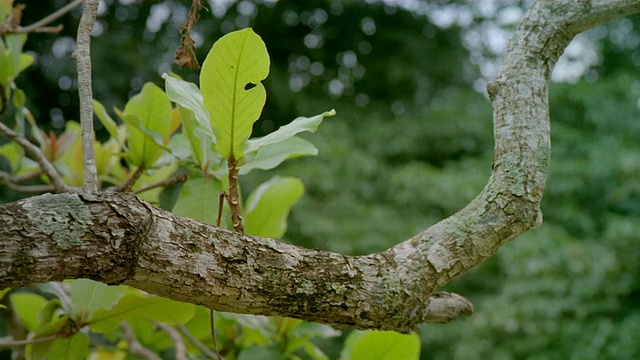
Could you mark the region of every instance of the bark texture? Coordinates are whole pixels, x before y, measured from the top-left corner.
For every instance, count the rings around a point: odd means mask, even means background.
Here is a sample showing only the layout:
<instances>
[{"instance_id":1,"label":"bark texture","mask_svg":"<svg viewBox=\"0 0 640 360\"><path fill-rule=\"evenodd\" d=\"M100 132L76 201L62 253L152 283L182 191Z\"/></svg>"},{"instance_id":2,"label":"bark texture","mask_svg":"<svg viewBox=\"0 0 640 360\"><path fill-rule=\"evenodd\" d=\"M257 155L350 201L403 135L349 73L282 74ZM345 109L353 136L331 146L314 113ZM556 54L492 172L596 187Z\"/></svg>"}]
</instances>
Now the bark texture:
<instances>
[{"instance_id":1,"label":"bark texture","mask_svg":"<svg viewBox=\"0 0 640 360\"><path fill-rule=\"evenodd\" d=\"M364 256L349 256L323 251L302 248L273 240L234 233L157 209L129 194L105 193L95 195L77 194L44 195L0 206L0 286L18 287L32 283L77 278L88 278L110 284L122 283L169 298L199 304L222 311L267 315L281 315L319 322L365 329L385 329L408 333L424 322L446 322L472 312L472 305L460 295L437 292L444 284L490 256L509 240L543 222L540 207L550 154L550 144L547 88L549 77L558 58L575 35L593 26L640 10L640 1L537 1L526 14L509 43L498 78L486 87L494 107L495 153L492 176L484 190L464 209L408 240L382 253Z\"/></svg>"}]
</instances>

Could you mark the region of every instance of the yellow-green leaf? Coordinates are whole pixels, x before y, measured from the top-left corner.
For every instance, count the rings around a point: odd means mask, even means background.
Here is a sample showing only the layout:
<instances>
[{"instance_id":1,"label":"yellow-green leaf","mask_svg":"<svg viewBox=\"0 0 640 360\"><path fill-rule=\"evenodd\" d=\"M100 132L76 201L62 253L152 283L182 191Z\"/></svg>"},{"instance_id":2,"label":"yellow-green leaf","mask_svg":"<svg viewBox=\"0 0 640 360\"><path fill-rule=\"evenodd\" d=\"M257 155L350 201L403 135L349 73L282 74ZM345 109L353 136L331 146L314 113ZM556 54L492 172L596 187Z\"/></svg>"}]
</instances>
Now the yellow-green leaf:
<instances>
[{"instance_id":1,"label":"yellow-green leaf","mask_svg":"<svg viewBox=\"0 0 640 360\"><path fill-rule=\"evenodd\" d=\"M266 90L260 82L268 76L270 62L265 43L252 29L248 28L227 34L218 40L213 46L203 64L200 79L200 85L205 107L210 114L212 128L217 139L217 147L222 156L227 159L232 158L239 160L243 158L243 145L250 136L253 124L259 117L266 100Z\"/></svg>"},{"instance_id":2,"label":"yellow-green leaf","mask_svg":"<svg viewBox=\"0 0 640 360\"><path fill-rule=\"evenodd\" d=\"M172 117L171 112L171 103L162 89L152 83L146 83L143 87L140 93L132 97L125 106L124 114L121 118L125 121L128 135L127 146L128 144L128 156L131 163L138 166L143 165L149 169L158 159L162 154L164 150L158 141L166 145L170 134ZM149 134L157 135L158 138L151 137Z\"/></svg>"}]
</instances>

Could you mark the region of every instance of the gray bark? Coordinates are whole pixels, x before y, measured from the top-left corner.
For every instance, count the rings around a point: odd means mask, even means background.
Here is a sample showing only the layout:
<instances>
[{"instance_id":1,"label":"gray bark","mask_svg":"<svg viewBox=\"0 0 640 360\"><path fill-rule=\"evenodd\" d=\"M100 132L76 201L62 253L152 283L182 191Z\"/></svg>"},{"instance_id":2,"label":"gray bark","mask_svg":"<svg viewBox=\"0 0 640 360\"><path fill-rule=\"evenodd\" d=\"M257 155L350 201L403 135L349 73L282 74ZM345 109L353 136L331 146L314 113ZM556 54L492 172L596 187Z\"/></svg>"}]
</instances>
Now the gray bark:
<instances>
[{"instance_id":1,"label":"gray bark","mask_svg":"<svg viewBox=\"0 0 640 360\"><path fill-rule=\"evenodd\" d=\"M323 251L306 249L273 240L234 233L157 209L129 194L105 193L96 195L70 194L44 195L0 206L0 287L17 287L33 283L78 278L88 278L110 284L125 284L172 299L203 305L221 311L267 315L279 315L362 329L383 329L408 332L425 322L445 322L472 311L472 305L460 295L436 292L443 285L493 254L501 246L523 232L541 224L540 204L547 175L550 147L547 89L549 77L558 58L575 35L593 26L640 10L640 1L620 0L616 1L543 1L535 3L522 20L509 43L498 78L486 87L494 107L495 153L492 176L484 190L464 209L428 229L382 253L364 256L349 256Z\"/></svg>"}]
</instances>

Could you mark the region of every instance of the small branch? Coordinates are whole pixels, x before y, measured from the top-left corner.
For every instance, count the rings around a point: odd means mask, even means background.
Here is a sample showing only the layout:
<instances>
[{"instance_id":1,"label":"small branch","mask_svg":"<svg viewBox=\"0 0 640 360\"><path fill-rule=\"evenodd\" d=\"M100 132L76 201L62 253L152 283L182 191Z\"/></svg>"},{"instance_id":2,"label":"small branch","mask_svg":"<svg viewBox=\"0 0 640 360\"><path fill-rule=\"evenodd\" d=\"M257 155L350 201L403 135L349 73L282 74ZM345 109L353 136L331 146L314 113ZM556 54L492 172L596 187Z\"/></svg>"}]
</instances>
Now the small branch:
<instances>
[{"instance_id":1,"label":"small branch","mask_svg":"<svg viewBox=\"0 0 640 360\"><path fill-rule=\"evenodd\" d=\"M24 148L26 154L38 163L51 182L54 187L56 192L76 192L77 189L66 184L62 179L60 175L51 162L46 157L38 147L33 144L27 139L21 135L16 133L8 127L2 123L0 123L0 133L17 143Z\"/></svg>"},{"instance_id":2,"label":"small branch","mask_svg":"<svg viewBox=\"0 0 640 360\"><path fill-rule=\"evenodd\" d=\"M47 27L45 26L60 18L71 11L76 7L80 5L85 0L76 0L57 10L53 13L34 23L25 27L18 27L15 33L46 32L58 32L62 30L63 26L59 25L55 27Z\"/></svg>"},{"instance_id":3,"label":"small branch","mask_svg":"<svg viewBox=\"0 0 640 360\"><path fill-rule=\"evenodd\" d=\"M232 157L228 161L229 194L227 200L230 207L231 217L234 230L239 233L244 233L243 220L241 215L240 202L240 197L238 183L239 170L238 161Z\"/></svg>"},{"instance_id":4,"label":"small branch","mask_svg":"<svg viewBox=\"0 0 640 360\"><path fill-rule=\"evenodd\" d=\"M186 182L190 176L189 174L180 174L182 175L177 175L159 182L143 187L134 191L135 195L158 187L163 187L176 185L180 183Z\"/></svg>"},{"instance_id":5,"label":"small branch","mask_svg":"<svg viewBox=\"0 0 640 360\"><path fill-rule=\"evenodd\" d=\"M154 323L169 336L174 344L175 354L175 360L187 360L188 358L186 352L186 348L184 342L180 333L176 329L169 325L159 322Z\"/></svg>"},{"instance_id":6,"label":"small branch","mask_svg":"<svg viewBox=\"0 0 640 360\"><path fill-rule=\"evenodd\" d=\"M78 86L80 102L80 118L82 134L82 141L84 168L84 178L83 191L86 193L96 193L98 189L97 184L98 184L94 145L93 112L92 79L90 49L91 40L90 38L95 20L99 3L99 0L87 0L85 6L79 25L77 39L77 48L74 54L77 63L78 75Z\"/></svg>"},{"instance_id":7,"label":"small branch","mask_svg":"<svg viewBox=\"0 0 640 360\"><path fill-rule=\"evenodd\" d=\"M125 321L119 326L123 334L123 338L126 340L129 345L129 349L130 353L134 355L142 358L148 360L161 360L161 357L140 343L137 338L131 327Z\"/></svg>"},{"instance_id":8,"label":"small branch","mask_svg":"<svg viewBox=\"0 0 640 360\"><path fill-rule=\"evenodd\" d=\"M140 165L137 169L126 181L119 185L114 187L109 188L109 191L121 192L125 191L129 191L144 172L145 170L144 166Z\"/></svg>"},{"instance_id":9,"label":"small branch","mask_svg":"<svg viewBox=\"0 0 640 360\"><path fill-rule=\"evenodd\" d=\"M0 348L10 348L24 346L31 344L35 344L54 340L60 338L65 335L61 333L57 333L52 335L44 337L22 340L8 341L4 341L0 343Z\"/></svg>"},{"instance_id":10,"label":"small branch","mask_svg":"<svg viewBox=\"0 0 640 360\"><path fill-rule=\"evenodd\" d=\"M181 334L195 346L206 356L211 359L217 359L221 360L222 358L193 336L185 326L181 324L176 325L176 327Z\"/></svg>"}]
</instances>

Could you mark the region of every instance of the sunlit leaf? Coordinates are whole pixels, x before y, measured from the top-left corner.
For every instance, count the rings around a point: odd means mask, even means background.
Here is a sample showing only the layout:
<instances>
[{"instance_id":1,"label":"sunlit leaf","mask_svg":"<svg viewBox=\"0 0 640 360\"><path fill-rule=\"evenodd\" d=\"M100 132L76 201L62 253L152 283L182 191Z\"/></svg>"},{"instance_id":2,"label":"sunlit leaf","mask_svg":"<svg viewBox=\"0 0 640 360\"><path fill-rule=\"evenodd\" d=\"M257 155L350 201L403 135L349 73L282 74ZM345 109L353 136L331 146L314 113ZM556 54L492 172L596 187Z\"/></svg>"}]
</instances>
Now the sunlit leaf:
<instances>
[{"instance_id":1,"label":"sunlit leaf","mask_svg":"<svg viewBox=\"0 0 640 360\"><path fill-rule=\"evenodd\" d=\"M38 325L38 315L42 309L46 306L47 300L41 295L33 293L18 292L9 294L13 306L21 321L28 330L33 331L37 329Z\"/></svg>"},{"instance_id":2,"label":"sunlit leaf","mask_svg":"<svg viewBox=\"0 0 640 360\"><path fill-rule=\"evenodd\" d=\"M200 79L200 85L205 106L211 117L211 125L217 139L217 147L222 156L227 159L234 158L239 160L243 158L243 145L250 136L253 124L259 117L266 100L266 91L261 81L267 77L269 70L269 58L265 44L258 35L254 33L252 29L248 28L227 34L218 40L213 46L203 64Z\"/></svg>"},{"instance_id":3,"label":"sunlit leaf","mask_svg":"<svg viewBox=\"0 0 640 360\"><path fill-rule=\"evenodd\" d=\"M128 137L127 141L128 149L128 156L131 163L138 166L142 165L150 169L162 154L164 150L162 145L167 145L171 127L171 104L165 93L158 87L152 83L146 83L143 87L140 93L132 97L127 103L125 107L122 119L127 125L127 129Z\"/></svg>"},{"instance_id":4,"label":"sunlit leaf","mask_svg":"<svg viewBox=\"0 0 640 360\"><path fill-rule=\"evenodd\" d=\"M256 235L264 237L277 238L283 236L286 231L287 225L287 218L290 210L299 199L304 192L304 187L300 179L292 177L274 177L254 190L249 196L245 204L245 231L247 234Z\"/></svg>"},{"instance_id":5,"label":"sunlit leaf","mask_svg":"<svg viewBox=\"0 0 640 360\"><path fill-rule=\"evenodd\" d=\"M389 331L377 331L363 332L353 331L347 338L340 359L343 360L389 360L404 359L408 360L415 359L419 359L420 353L420 338L417 333L407 334L401 334Z\"/></svg>"}]
</instances>

